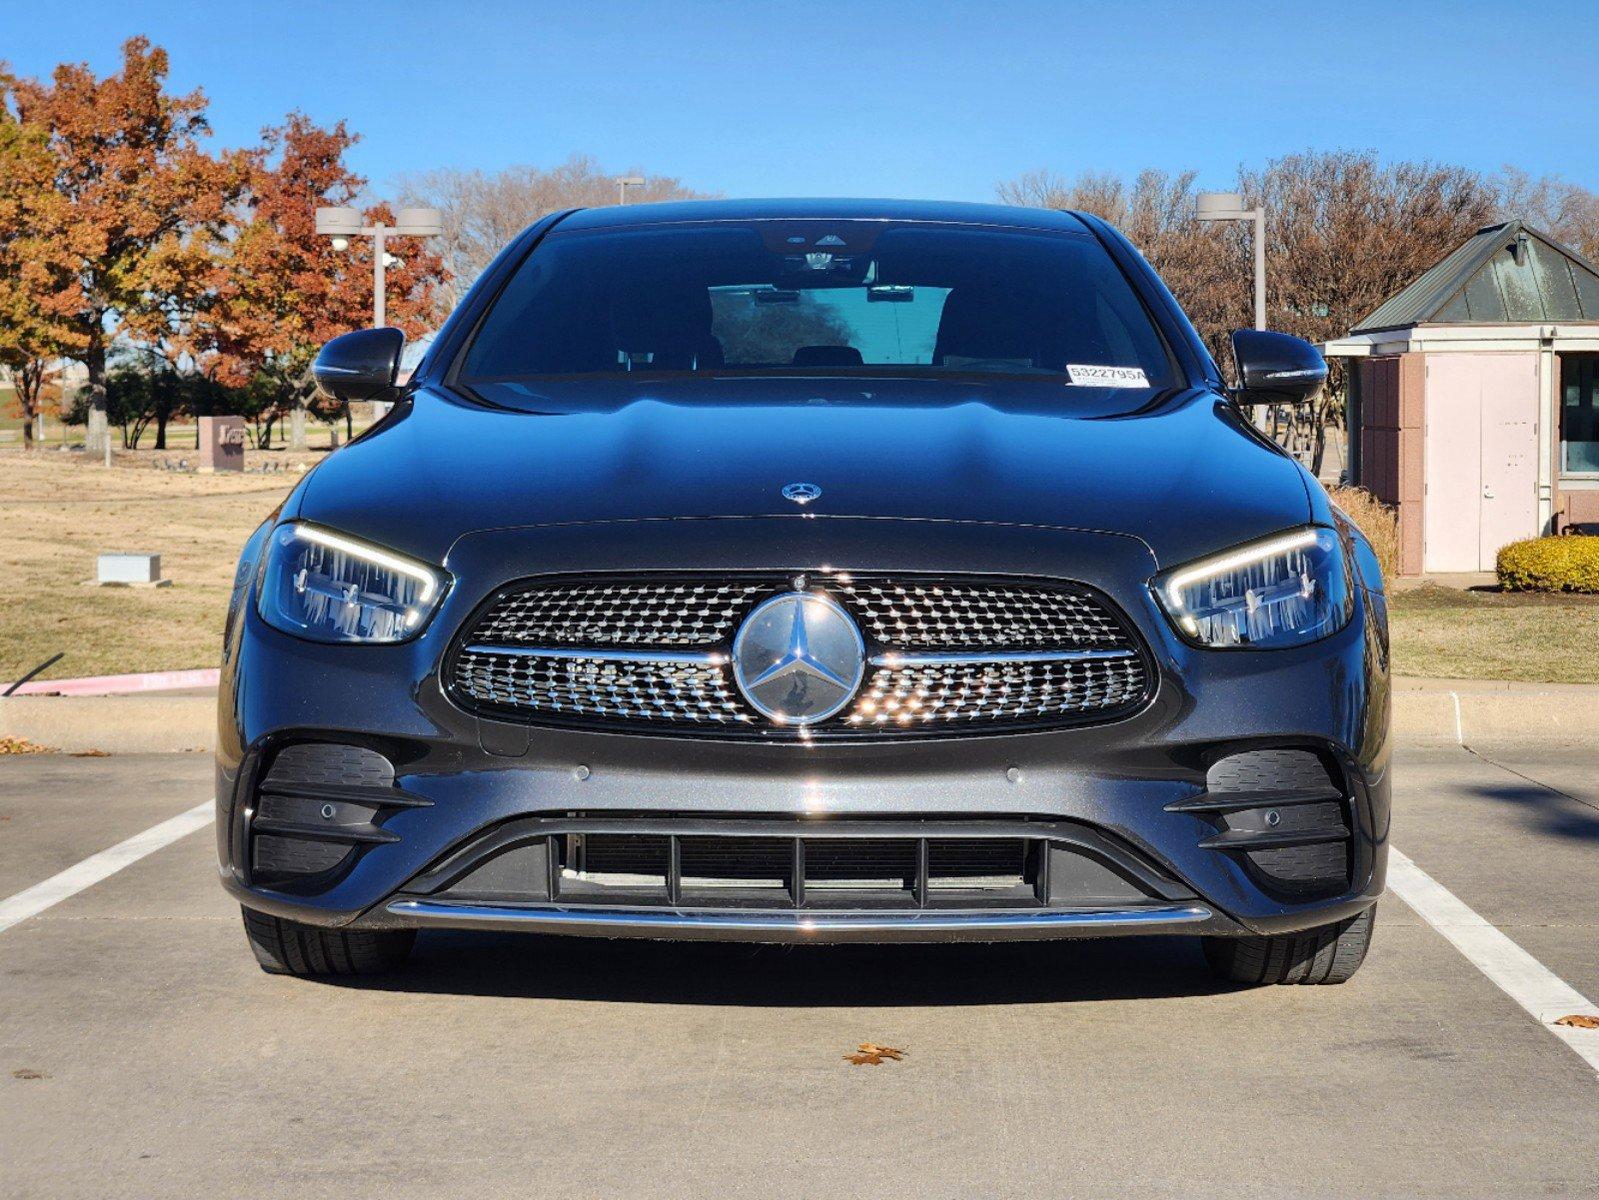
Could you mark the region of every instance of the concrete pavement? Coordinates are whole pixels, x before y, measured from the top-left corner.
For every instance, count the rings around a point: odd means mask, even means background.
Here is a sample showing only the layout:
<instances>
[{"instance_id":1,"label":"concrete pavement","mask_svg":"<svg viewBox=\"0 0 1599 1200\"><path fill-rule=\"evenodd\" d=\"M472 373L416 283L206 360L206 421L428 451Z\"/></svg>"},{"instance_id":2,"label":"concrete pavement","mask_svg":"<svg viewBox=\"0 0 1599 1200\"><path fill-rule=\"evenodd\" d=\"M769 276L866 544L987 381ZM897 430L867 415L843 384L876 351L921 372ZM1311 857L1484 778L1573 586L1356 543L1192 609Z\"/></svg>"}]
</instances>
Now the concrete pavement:
<instances>
[{"instance_id":1,"label":"concrete pavement","mask_svg":"<svg viewBox=\"0 0 1599 1200\"><path fill-rule=\"evenodd\" d=\"M217 888L210 831L188 836L0 935L0 1196L717 1196L1498 1196L1599 1194L1599 1077L1393 896L1383 900L1373 954L1353 983L1337 988L1232 989L1209 979L1191 942L1170 938L991 947L758 948L427 933L406 975L351 987L265 977L249 958L235 909ZM1589 998L1599 997L1598 747L1549 741L1401 749L1394 840L1426 871ZM210 794L209 759L184 756L0 759L0 898L197 803ZM864 1040L909 1048L904 1062L853 1068L840 1057Z\"/></svg>"}]
</instances>

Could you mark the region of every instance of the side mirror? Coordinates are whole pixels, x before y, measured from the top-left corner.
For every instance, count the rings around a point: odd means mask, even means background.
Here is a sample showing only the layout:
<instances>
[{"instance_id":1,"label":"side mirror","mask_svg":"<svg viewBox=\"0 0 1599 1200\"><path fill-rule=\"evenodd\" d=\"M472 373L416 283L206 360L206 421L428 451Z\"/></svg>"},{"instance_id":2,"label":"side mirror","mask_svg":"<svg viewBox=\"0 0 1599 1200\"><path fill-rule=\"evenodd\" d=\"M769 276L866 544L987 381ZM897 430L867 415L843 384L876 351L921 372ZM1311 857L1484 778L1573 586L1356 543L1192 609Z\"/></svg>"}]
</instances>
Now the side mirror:
<instances>
[{"instance_id":1,"label":"side mirror","mask_svg":"<svg viewBox=\"0 0 1599 1200\"><path fill-rule=\"evenodd\" d=\"M1281 333L1249 329L1233 331L1232 342L1239 382L1235 397L1240 404L1295 404L1311 401L1321 391L1327 376L1327 363L1315 346L1300 338Z\"/></svg>"},{"instance_id":2,"label":"side mirror","mask_svg":"<svg viewBox=\"0 0 1599 1200\"><path fill-rule=\"evenodd\" d=\"M390 327L358 330L335 338L324 345L313 363L313 374L318 385L334 398L344 401L359 401L383 398L395 386L404 339L402 330Z\"/></svg>"}]
</instances>

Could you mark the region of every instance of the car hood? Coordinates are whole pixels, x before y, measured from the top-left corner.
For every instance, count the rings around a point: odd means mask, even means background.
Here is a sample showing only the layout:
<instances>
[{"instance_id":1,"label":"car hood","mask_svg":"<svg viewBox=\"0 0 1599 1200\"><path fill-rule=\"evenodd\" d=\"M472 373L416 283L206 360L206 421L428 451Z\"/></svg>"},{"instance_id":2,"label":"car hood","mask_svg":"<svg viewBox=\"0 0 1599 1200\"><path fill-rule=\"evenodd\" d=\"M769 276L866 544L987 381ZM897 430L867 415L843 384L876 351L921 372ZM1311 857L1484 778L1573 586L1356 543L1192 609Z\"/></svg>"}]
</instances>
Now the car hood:
<instances>
[{"instance_id":1,"label":"car hood","mask_svg":"<svg viewBox=\"0 0 1599 1200\"><path fill-rule=\"evenodd\" d=\"M1064 407L1060 387L885 381L745 380L713 388L634 384L596 388L588 406L556 401L541 409L490 407L445 390L419 390L388 422L323 461L301 491L297 515L439 562L457 537L480 529L638 519L744 517L864 517L1033 525L1119 533L1141 538L1164 566L1310 519L1304 474L1293 461L1256 438L1222 397L1204 391L1116 396L1079 388ZM802 507L781 495L785 485L799 482L819 486L820 497Z\"/></svg>"}]
</instances>

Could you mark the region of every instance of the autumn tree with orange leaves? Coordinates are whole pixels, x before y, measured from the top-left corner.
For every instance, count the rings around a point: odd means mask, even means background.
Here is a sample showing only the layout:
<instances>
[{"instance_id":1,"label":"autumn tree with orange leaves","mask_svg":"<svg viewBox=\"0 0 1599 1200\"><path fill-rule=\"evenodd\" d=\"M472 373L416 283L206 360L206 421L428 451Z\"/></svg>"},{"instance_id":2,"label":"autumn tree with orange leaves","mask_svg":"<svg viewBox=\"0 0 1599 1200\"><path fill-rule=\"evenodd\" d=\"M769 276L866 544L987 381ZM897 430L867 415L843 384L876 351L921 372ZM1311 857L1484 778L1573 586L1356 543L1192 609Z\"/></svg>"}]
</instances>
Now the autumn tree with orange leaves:
<instances>
[{"instance_id":1,"label":"autumn tree with orange leaves","mask_svg":"<svg viewBox=\"0 0 1599 1200\"><path fill-rule=\"evenodd\" d=\"M53 160L43 131L21 124L11 104L12 79L0 63L0 365L9 371L21 412L25 446L31 443L44 389L53 361L63 353L68 331L35 301L35 294L53 283L48 269L40 264L45 250L40 230L59 221L64 200L53 190Z\"/></svg>"},{"instance_id":2,"label":"autumn tree with orange leaves","mask_svg":"<svg viewBox=\"0 0 1599 1200\"><path fill-rule=\"evenodd\" d=\"M321 129L302 113L292 113L282 126L263 131L264 148L251 153L247 187L235 214L237 224L213 261L207 299L194 318L196 343L216 355L215 372L224 382L249 389L261 407L266 440L274 423L288 417L291 449L305 448L305 414L317 397L309 368L319 346L327 339L371 323L373 263L371 239L351 239L348 250L335 251L332 239L315 233L314 216L317 206L351 206L366 183L343 162L345 153L358 139L342 123ZM388 270L387 318L413 338L439 320L439 284L446 278L441 259L418 241L406 238L395 245L401 261ZM393 214L383 204L366 209L365 221L393 224Z\"/></svg>"},{"instance_id":3,"label":"autumn tree with orange leaves","mask_svg":"<svg viewBox=\"0 0 1599 1200\"><path fill-rule=\"evenodd\" d=\"M245 180L247 162L241 155L211 156L201 146L209 132L203 91L177 96L167 93L168 55L139 36L124 43L121 70L101 80L84 64L62 64L48 81L14 80L9 85L17 119L44 139L53 160L50 187L63 202L35 216L32 298L64 332L64 352L86 364L90 396L87 447L98 450L107 436L105 391L108 347L120 334L155 341L181 334L186 311L201 298L212 243L220 236Z\"/></svg>"}]
</instances>

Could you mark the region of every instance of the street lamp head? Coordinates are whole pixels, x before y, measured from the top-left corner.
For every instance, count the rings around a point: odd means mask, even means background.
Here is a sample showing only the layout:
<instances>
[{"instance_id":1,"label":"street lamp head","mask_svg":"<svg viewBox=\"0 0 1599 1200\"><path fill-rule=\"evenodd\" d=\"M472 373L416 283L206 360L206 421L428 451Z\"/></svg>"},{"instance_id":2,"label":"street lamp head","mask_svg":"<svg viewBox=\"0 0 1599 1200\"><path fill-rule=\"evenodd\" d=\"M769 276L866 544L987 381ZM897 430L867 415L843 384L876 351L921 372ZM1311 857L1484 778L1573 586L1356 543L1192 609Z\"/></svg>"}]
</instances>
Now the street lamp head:
<instances>
[{"instance_id":1,"label":"street lamp head","mask_svg":"<svg viewBox=\"0 0 1599 1200\"><path fill-rule=\"evenodd\" d=\"M1239 220L1251 215L1244 207L1244 199L1241 194L1234 192L1199 192L1196 198L1196 218L1201 221Z\"/></svg>"},{"instance_id":2,"label":"street lamp head","mask_svg":"<svg viewBox=\"0 0 1599 1200\"><path fill-rule=\"evenodd\" d=\"M403 235L424 237L441 235L443 231L442 215L439 209L413 207L399 209L396 219L395 231Z\"/></svg>"},{"instance_id":3,"label":"street lamp head","mask_svg":"<svg viewBox=\"0 0 1599 1200\"><path fill-rule=\"evenodd\" d=\"M646 178L641 176L624 176L617 179L618 184L622 186L643 186L646 182Z\"/></svg>"},{"instance_id":4,"label":"street lamp head","mask_svg":"<svg viewBox=\"0 0 1599 1200\"><path fill-rule=\"evenodd\" d=\"M315 226L317 234L343 236L359 234L361 230L360 214L354 208L336 207L317 207L315 218Z\"/></svg>"}]
</instances>

